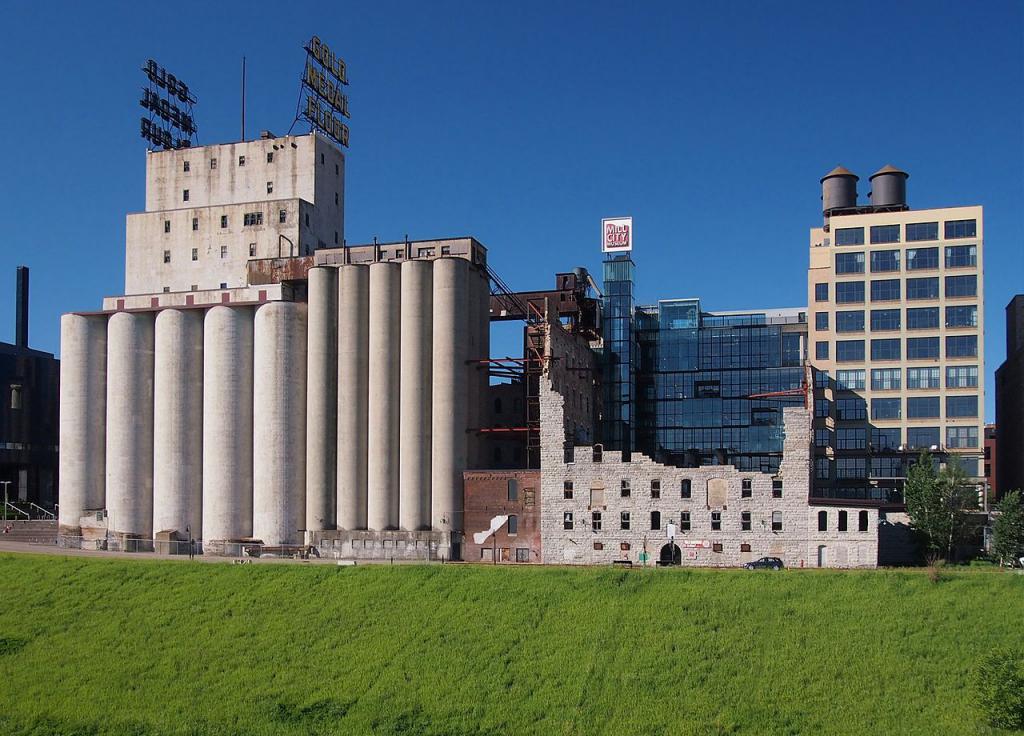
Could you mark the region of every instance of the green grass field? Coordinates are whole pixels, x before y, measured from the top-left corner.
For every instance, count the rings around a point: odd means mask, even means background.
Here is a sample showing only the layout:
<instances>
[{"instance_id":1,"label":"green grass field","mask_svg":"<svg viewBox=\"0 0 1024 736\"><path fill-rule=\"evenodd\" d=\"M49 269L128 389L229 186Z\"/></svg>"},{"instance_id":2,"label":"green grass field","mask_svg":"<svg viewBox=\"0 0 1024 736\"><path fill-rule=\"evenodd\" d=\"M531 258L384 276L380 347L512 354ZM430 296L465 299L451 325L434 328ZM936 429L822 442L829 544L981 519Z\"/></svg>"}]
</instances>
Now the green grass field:
<instances>
[{"instance_id":1,"label":"green grass field","mask_svg":"<svg viewBox=\"0 0 1024 736\"><path fill-rule=\"evenodd\" d=\"M214 734L221 736L336 734L989 734L971 702L971 672L982 655L997 645L1022 645L1024 576L992 571L949 571L935 584L924 571L786 572L395 566L233 565L0 555L0 734Z\"/></svg>"}]
</instances>

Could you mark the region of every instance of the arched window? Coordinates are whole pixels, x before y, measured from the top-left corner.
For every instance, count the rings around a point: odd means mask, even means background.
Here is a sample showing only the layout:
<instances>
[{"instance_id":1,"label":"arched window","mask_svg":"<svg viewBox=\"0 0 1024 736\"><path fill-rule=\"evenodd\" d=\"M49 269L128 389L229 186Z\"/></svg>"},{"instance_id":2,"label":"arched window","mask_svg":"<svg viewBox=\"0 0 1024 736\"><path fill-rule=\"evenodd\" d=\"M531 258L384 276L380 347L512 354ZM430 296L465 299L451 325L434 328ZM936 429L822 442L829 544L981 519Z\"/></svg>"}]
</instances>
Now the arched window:
<instances>
[{"instance_id":1,"label":"arched window","mask_svg":"<svg viewBox=\"0 0 1024 736\"><path fill-rule=\"evenodd\" d=\"M508 534L512 535L517 534L518 530L518 519L516 515L512 515L508 517L507 528Z\"/></svg>"},{"instance_id":2,"label":"arched window","mask_svg":"<svg viewBox=\"0 0 1024 736\"><path fill-rule=\"evenodd\" d=\"M846 510L839 511L838 527L838 531L842 532L846 532L848 529L848 516Z\"/></svg>"},{"instance_id":3,"label":"arched window","mask_svg":"<svg viewBox=\"0 0 1024 736\"><path fill-rule=\"evenodd\" d=\"M599 444L597 444L592 447L593 457L592 461L595 463L599 463L602 462L603 447Z\"/></svg>"},{"instance_id":4,"label":"arched window","mask_svg":"<svg viewBox=\"0 0 1024 736\"><path fill-rule=\"evenodd\" d=\"M864 532L868 531L868 512L865 510L861 510L858 515L858 531Z\"/></svg>"},{"instance_id":5,"label":"arched window","mask_svg":"<svg viewBox=\"0 0 1024 736\"><path fill-rule=\"evenodd\" d=\"M818 512L818 531L827 531L827 523L828 525L827 516L827 511L822 510Z\"/></svg>"}]
</instances>

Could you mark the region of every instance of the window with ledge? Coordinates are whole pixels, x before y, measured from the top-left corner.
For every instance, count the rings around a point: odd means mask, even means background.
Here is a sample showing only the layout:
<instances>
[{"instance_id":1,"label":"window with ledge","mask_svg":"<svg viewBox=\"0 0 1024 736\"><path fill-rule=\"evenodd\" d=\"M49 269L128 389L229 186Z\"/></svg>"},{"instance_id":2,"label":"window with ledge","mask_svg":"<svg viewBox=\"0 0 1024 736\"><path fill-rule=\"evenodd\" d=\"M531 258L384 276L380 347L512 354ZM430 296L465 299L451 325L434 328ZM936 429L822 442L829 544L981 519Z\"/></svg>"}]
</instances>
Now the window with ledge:
<instances>
[{"instance_id":1,"label":"window with ledge","mask_svg":"<svg viewBox=\"0 0 1024 736\"><path fill-rule=\"evenodd\" d=\"M843 421L859 421L867 418L867 412L865 400L861 397L854 397L852 398L841 398L836 401L836 415L838 420Z\"/></svg>"},{"instance_id":2,"label":"window with ledge","mask_svg":"<svg viewBox=\"0 0 1024 736\"><path fill-rule=\"evenodd\" d=\"M978 366L948 366L946 369L946 384L947 388L974 388L978 386ZM936 375L936 384L938 379Z\"/></svg>"},{"instance_id":3,"label":"window with ledge","mask_svg":"<svg viewBox=\"0 0 1024 736\"><path fill-rule=\"evenodd\" d=\"M977 448L979 441L978 427L974 426L952 426L946 428L946 447L953 449Z\"/></svg>"},{"instance_id":4,"label":"window with ledge","mask_svg":"<svg viewBox=\"0 0 1024 736\"><path fill-rule=\"evenodd\" d=\"M907 329L911 330L922 329L937 329L939 326L939 307L925 307L923 308L908 308L906 311Z\"/></svg>"},{"instance_id":5,"label":"window with ledge","mask_svg":"<svg viewBox=\"0 0 1024 736\"><path fill-rule=\"evenodd\" d=\"M626 511L620 512L620 530L630 530L630 512Z\"/></svg>"},{"instance_id":6,"label":"window with ledge","mask_svg":"<svg viewBox=\"0 0 1024 736\"><path fill-rule=\"evenodd\" d=\"M938 222L925 222L923 223L910 223L906 224L906 238L907 242L925 241L931 241L938 240Z\"/></svg>"},{"instance_id":7,"label":"window with ledge","mask_svg":"<svg viewBox=\"0 0 1024 736\"><path fill-rule=\"evenodd\" d=\"M891 428L884 428L872 427L871 432L871 443L873 449L897 449L901 442L901 431L899 427Z\"/></svg>"},{"instance_id":8,"label":"window with ledge","mask_svg":"<svg viewBox=\"0 0 1024 736\"><path fill-rule=\"evenodd\" d=\"M841 340L836 342L836 360L839 362L863 362L865 357L865 346L863 340Z\"/></svg>"},{"instance_id":9,"label":"window with ledge","mask_svg":"<svg viewBox=\"0 0 1024 736\"><path fill-rule=\"evenodd\" d=\"M601 512L594 511L592 514L591 525L594 532L602 530L602 516Z\"/></svg>"},{"instance_id":10,"label":"window with ledge","mask_svg":"<svg viewBox=\"0 0 1024 736\"><path fill-rule=\"evenodd\" d=\"M868 513L865 509L858 512L858 531L863 532L867 532L869 520Z\"/></svg>"},{"instance_id":11,"label":"window with ledge","mask_svg":"<svg viewBox=\"0 0 1024 736\"><path fill-rule=\"evenodd\" d=\"M192 248L191 251L191 260L194 261L198 261L198 249L196 248Z\"/></svg>"},{"instance_id":12,"label":"window with ledge","mask_svg":"<svg viewBox=\"0 0 1024 736\"><path fill-rule=\"evenodd\" d=\"M170 220L165 220L164 223L164 233L170 233L171 231L171 225Z\"/></svg>"},{"instance_id":13,"label":"window with ledge","mask_svg":"<svg viewBox=\"0 0 1024 736\"><path fill-rule=\"evenodd\" d=\"M162 292L165 293L169 293L170 291L170 287L166 286L162 287Z\"/></svg>"},{"instance_id":14,"label":"window with ledge","mask_svg":"<svg viewBox=\"0 0 1024 736\"><path fill-rule=\"evenodd\" d=\"M815 302L826 302L829 300L828 287L828 283L817 283L815 286Z\"/></svg>"},{"instance_id":15,"label":"window with ledge","mask_svg":"<svg viewBox=\"0 0 1024 736\"><path fill-rule=\"evenodd\" d=\"M682 479L680 482L680 490L682 499L691 499L691 479Z\"/></svg>"},{"instance_id":16,"label":"window with ledge","mask_svg":"<svg viewBox=\"0 0 1024 736\"><path fill-rule=\"evenodd\" d=\"M273 192L273 183L272 181L268 181L267 183L266 181L266 188L267 194L272 194Z\"/></svg>"},{"instance_id":17,"label":"window with ledge","mask_svg":"<svg viewBox=\"0 0 1024 736\"><path fill-rule=\"evenodd\" d=\"M842 304L847 303L863 303L865 300L865 287L863 282L840 282L836 284L836 303Z\"/></svg>"},{"instance_id":18,"label":"window with ledge","mask_svg":"<svg viewBox=\"0 0 1024 736\"><path fill-rule=\"evenodd\" d=\"M864 252L853 253L839 252L835 254L835 272L839 274L864 273L865 257Z\"/></svg>"},{"instance_id":19,"label":"window with ledge","mask_svg":"<svg viewBox=\"0 0 1024 736\"><path fill-rule=\"evenodd\" d=\"M871 302L888 301L896 301L901 298L900 279L885 279L881 280L871 280Z\"/></svg>"},{"instance_id":20,"label":"window with ledge","mask_svg":"<svg viewBox=\"0 0 1024 736\"><path fill-rule=\"evenodd\" d=\"M829 312L815 312L815 329L821 331L825 331L829 329Z\"/></svg>"},{"instance_id":21,"label":"window with ledge","mask_svg":"<svg viewBox=\"0 0 1024 736\"><path fill-rule=\"evenodd\" d=\"M241 154L238 158L238 164L241 168L241 166L245 166L245 156Z\"/></svg>"},{"instance_id":22,"label":"window with ledge","mask_svg":"<svg viewBox=\"0 0 1024 736\"><path fill-rule=\"evenodd\" d=\"M911 248L906 250L906 268L908 271L917 270L926 270L937 269L939 266L939 249L935 247L927 248Z\"/></svg>"},{"instance_id":23,"label":"window with ledge","mask_svg":"<svg viewBox=\"0 0 1024 736\"><path fill-rule=\"evenodd\" d=\"M783 494L783 480L777 478L772 480L772 498L782 498Z\"/></svg>"},{"instance_id":24,"label":"window with ledge","mask_svg":"<svg viewBox=\"0 0 1024 736\"><path fill-rule=\"evenodd\" d=\"M906 296L908 300L935 299L939 298L939 279L936 277L927 277L925 278L908 278L906 284Z\"/></svg>"},{"instance_id":25,"label":"window with ledge","mask_svg":"<svg viewBox=\"0 0 1024 736\"><path fill-rule=\"evenodd\" d=\"M243 218L243 226L258 226L263 224L263 212L261 211L256 212L244 213Z\"/></svg>"},{"instance_id":26,"label":"window with ledge","mask_svg":"<svg viewBox=\"0 0 1024 736\"><path fill-rule=\"evenodd\" d=\"M184 202L188 202L190 198L190 192L188 189L184 189L182 193L183 200Z\"/></svg>"},{"instance_id":27,"label":"window with ledge","mask_svg":"<svg viewBox=\"0 0 1024 736\"><path fill-rule=\"evenodd\" d=\"M911 449L938 447L940 440L940 431L938 427L907 427L907 444Z\"/></svg>"},{"instance_id":28,"label":"window with ledge","mask_svg":"<svg viewBox=\"0 0 1024 736\"><path fill-rule=\"evenodd\" d=\"M661 526L661 515L660 511L652 511L650 515L650 525L651 530L660 530Z\"/></svg>"},{"instance_id":29,"label":"window with ledge","mask_svg":"<svg viewBox=\"0 0 1024 736\"><path fill-rule=\"evenodd\" d=\"M939 367L926 367L924 368L907 368L907 389L933 389L940 388Z\"/></svg>"},{"instance_id":30,"label":"window with ledge","mask_svg":"<svg viewBox=\"0 0 1024 736\"><path fill-rule=\"evenodd\" d=\"M651 498L656 499L660 498L661 486L661 480L651 480Z\"/></svg>"},{"instance_id":31,"label":"window with ledge","mask_svg":"<svg viewBox=\"0 0 1024 736\"><path fill-rule=\"evenodd\" d=\"M192 221L192 230L196 232L199 228L199 222L198 218L193 218Z\"/></svg>"},{"instance_id":32,"label":"window with ledge","mask_svg":"<svg viewBox=\"0 0 1024 736\"><path fill-rule=\"evenodd\" d=\"M839 228L835 230L835 241L837 246L850 245L860 245L864 244L864 227L857 227L855 228Z\"/></svg>"},{"instance_id":33,"label":"window with ledge","mask_svg":"<svg viewBox=\"0 0 1024 736\"><path fill-rule=\"evenodd\" d=\"M855 310L851 311L838 311L835 318L836 324L836 333L863 332L865 327L865 318L863 310Z\"/></svg>"},{"instance_id":34,"label":"window with ledge","mask_svg":"<svg viewBox=\"0 0 1024 736\"><path fill-rule=\"evenodd\" d=\"M518 501L518 480L513 478L507 480L507 501Z\"/></svg>"},{"instance_id":35,"label":"window with ledge","mask_svg":"<svg viewBox=\"0 0 1024 736\"><path fill-rule=\"evenodd\" d=\"M871 272L894 272L900 270L900 251L896 250L885 250L871 252Z\"/></svg>"},{"instance_id":36,"label":"window with ledge","mask_svg":"<svg viewBox=\"0 0 1024 736\"><path fill-rule=\"evenodd\" d=\"M870 321L872 331L893 331L901 329L901 313L899 309L879 309L875 310L871 310Z\"/></svg>"},{"instance_id":37,"label":"window with ledge","mask_svg":"<svg viewBox=\"0 0 1024 736\"><path fill-rule=\"evenodd\" d=\"M751 531L752 526L751 515L751 511L741 511L741 531Z\"/></svg>"},{"instance_id":38,"label":"window with ledge","mask_svg":"<svg viewBox=\"0 0 1024 736\"><path fill-rule=\"evenodd\" d=\"M847 511L841 509L838 513L838 532L844 532L848 531L848 516Z\"/></svg>"},{"instance_id":39,"label":"window with ledge","mask_svg":"<svg viewBox=\"0 0 1024 736\"><path fill-rule=\"evenodd\" d=\"M572 530L574 527L574 517L573 512L563 512L563 530Z\"/></svg>"},{"instance_id":40,"label":"window with ledge","mask_svg":"<svg viewBox=\"0 0 1024 736\"><path fill-rule=\"evenodd\" d=\"M924 397L907 397L907 414L909 419L938 418L940 413L940 400L938 396L928 396Z\"/></svg>"},{"instance_id":41,"label":"window with ledge","mask_svg":"<svg viewBox=\"0 0 1024 736\"><path fill-rule=\"evenodd\" d=\"M878 225L870 227L870 240L872 244L900 243L900 225L896 224L893 225Z\"/></svg>"},{"instance_id":42,"label":"window with ledge","mask_svg":"<svg viewBox=\"0 0 1024 736\"><path fill-rule=\"evenodd\" d=\"M976 245L945 246L945 264L946 268L952 268L977 267L977 249Z\"/></svg>"},{"instance_id":43,"label":"window with ledge","mask_svg":"<svg viewBox=\"0 0 1024 736\"><path fill-rule=\"evenodd\" d=\"M899 390L901 387L901 369L896 368L871 369L871 390L876 391Z\"/></svg>"},{"instance_id":44,"label":"window with ledge","mask_svg":"<svg viewBox=\"0 0 1024 736\"><path fill-rule=\"evenodd\" d=\"M188 173L190 170L190 162L186 159L183 163L183 172Z\"/></svg>"},{"instance_id":45,"label":"window with ledge","mask_svg":"<svg viewBox=\"0 0 1024 736\"><path fill-rule=\"evenodd\" d=\"M210 161L210 169L217 169L217 159L215 158L211 158Z\"/></svg>"},{"instance_id":46,"label":"window with ledge","mask_svg":"<svg viewBox=\"0 0 1024 736\"><path fill-rule=\"evenodd\" d=\"M222 289L226 289L228 286L227 282L220 282L219 288Z\"/></svg>"},{"instance_id":47,"label":"window with ledge","mask_svg":"<svg viewBox=\"0 0 1024 736\"><path fill-rule=\"evenodd\" d=\"M515 515L509 515L507 523L507 533L510 535L516 535L518 532L518 517Z\"/></svg>"},{"instance_id":48,"label":"window with ledge","mask_svg":"<svg viewBox=\"0 0 1024 736\"><path fill-rule=\"evenodd\" d=\"M680 529L683 531L690 531L691 527L691 512L687 511L682 511L680 517Z\"/></svg>"},{"instance_id":49,"label":"window with ledge","mask_svg":"<svg viewBox=\"0 0 1024 736\"><path fill-rule=\"evenodd\" d=\"M818 522L818 531L828 531L827 511L822 510L819 511L817 516Z\"/></svg>"},{"instance_id":50,"label":"window with ledge","mask_svg":"<svg viewBox=\"0 0 1024 736\"><path fill-rule=\"evenodd\" d=\"M266 161L269 165L269 163L273 163L274 159L274 153L269 151L266 155Z\"/></svg>"},{"instance_id":51,"label":"window with ledge","mask_svg":"<svg viewBox=\"0 0 1024 736\"><path fill-rule=\"evenodd\" d=\"M946 221L944 227L945 239L973 238L977 236L976 220L971 219L963 220Z\"/></svg>"},{"instance_id":52,"label":"window with ledge","mask_svg":"<svg viewBox=\"0 0 1024 736\"><path fill-rule=\"evenodd\" d=\"M779 532L783 531L783 520L781 511L773 511L771 519L772 529L773 532Z\"/></svg>"},{"instance_id":53,"label":"window with ledge","mask_svg":"<svg viewBox=\"0 0 1024 736\"><path fill-rule=\"evenodd\" d=\"M631 496L631 491L630 480L626 479L622 479L620 482L620 495L625 498Z\"/></svg>"},{"instance_id":54,"label":"window with ledge","mask_svg":"<svg viewBox=\"0 0 1024 736\"><path fill-rule=\"evenodd\" d=\"M871 408L872 420L888 420L899 419L901 415L901 398L871 398Z\"/></svg>"},{"instance_id":55,"label":"window with ledge","mask_svg":"<svg viewBox=\"0 0 1024 736\"><path fill-rule=\"evenodd\" d=\"M721 520L722 514L718 511L712 511L711 514L711 527L712 531L721 531Z\"/></svg>"},{"instance_id":56,"label":"window with ledge","mask_svg":"<svg viewBox=\"0 0 1024 736\"><path fill-rule=\"evenodd\" d=\"M928 359L939 359L940 341L939 337L907 338L907 358L911 360Z\"/></svg>"},{"instance_id":57,"label":"window with ledge","mask_svg":"<svg viewBox=\"0 0 1024 736\"><path fill-rule=\"evenodd\" d=\"M251 257L255 257L256 255L256 243L250 243L249 246L249 256Z\"/></svg>"},{"instance_id":58,"label":"window with ledge","mask_svg":"<svg viewBox=\"0 0 1024 736\"><path fill-rule=\"evenodd\" d=\"M563 481L563 495L564 499L573 499L574 495L574 488L573 481Z\"/></svg>"},{"instance_id":59,"label":"window with ledge","mask_svg":"<svg viewBox=\"0 0 1024 736\"><path fill-rule=\"evenodd\" d=\"M171 254L170 250L164 250L163 253L163 263L170 263L171 261Z\"/></svg>"},{"instance_id":60,"label":"window with ledge","mask_svg":"<svg viewBox=\"0 0 1024 736\"><path fill-rule=\"evenodd\" d=\"M827 360L829 357L829 341L815 341L815 358L818 360Z\"/></svg>"},{"instance_id":61,"label":"window with ledge","mask_svg":"<svg viewBox=\"0 0 1024 736\"><path fill-rule=\"evenodd\" d=\"M945 326L948 328L973 327L977 327L977 305L967 305L965 306L947 306L945 309Z\"/></svg>"},{"instance_id":62,"label":"window with ledge","mask_svg":"<svg viewBox=\"0 0 1024 736\"><path fill-rule=\"evenodd\" d=\"M223 244L220 248L220 258L222 259L226 259L228 254L228 246L224 245Z\"/></svg>"},{"instance_id":63,"label":"window with ledge","mask_svg":"<svg viewBox=\"0 0 1024 736\"><path fill-rule=\"evenodd\" d=\"M978 398L975 394L968 396L946 396L946 417L951 418L978 417Z\"/></svg>"},{"instance_id":64,"label":"window with ledge","mask_svg":"<svg viewBox=\"0 0 1024 736\"><path fill-rule=\"evenodd\" d=\"M840 428L836 430L836 449L845 450L859 450L866 449L867 437L866 430L862 428Z\"/></svg>"},{"instance_id":65,"label":"window with ledge","mask_svg":"<svg viewBox=\"0 0 1024 736\"><path fill-rule=\"evenodd\" d=\"M978 352L976 335L949 335L945 337L946 358L972 357L976 357Z\"/></svg>"},{"instance_id":66,"label":"window with ledge","mask_svg":"<svg viewBox=\"0 0 1024 736\"><path fill-rule=\"evenodd\" d=\"M977 295L977 276L973 274L968 275L952 276L945 276L945 293L946 297L972 297Z\"/></svg>"},{"instance_id":67,"label":"window with ledge","mask_svg":"<svg viewBox=\"0 0 1024 736\"><path fill-rule=\"evenodd\" d=\"M222 229L224 229L228 227L228 218L226 215L222 215L220 221L220 225Z\"/></svg>"},{"instance_id":68,"label":"window with ledge","mask_svg":"<svg viewBox=\"0 0 1024 736\"><path fill-rule=\"evenodd\" d=\"M836 375L836 389L849 391L862 390L865 388L865 369L848 369L846 370L837 370Z\"/></svg>"},{"instance_id":69,"label":"window with ledge","mask_svg":"<svg viewBox=\"0 0 1024 736\"><path fill-rule=\"evenodd\" d=\"M743 478L741 481L741 498L752 498L752 480L749 478Z\"/></svg>"}]
</instances>

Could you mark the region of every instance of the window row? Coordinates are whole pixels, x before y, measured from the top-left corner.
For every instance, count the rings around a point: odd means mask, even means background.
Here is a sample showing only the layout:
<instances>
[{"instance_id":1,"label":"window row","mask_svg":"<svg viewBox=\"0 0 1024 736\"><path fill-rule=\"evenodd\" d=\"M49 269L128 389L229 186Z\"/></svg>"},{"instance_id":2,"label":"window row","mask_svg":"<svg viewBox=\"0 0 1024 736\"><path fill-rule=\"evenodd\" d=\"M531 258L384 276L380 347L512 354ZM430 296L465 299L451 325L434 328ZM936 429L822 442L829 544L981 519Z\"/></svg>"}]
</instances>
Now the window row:
<instances>
[{"instance_id":1,"label":"window row","mask_svg":"<svg viewBox=\"0 0 1024 736\"><path fill-rule=\"evenodd\" d=\"M941 367L915 367L906 369L906 389L931 389L940 388L940 379ZM978 366L946 366L945 371L946 388L972 388L978 386ZM902 388L902 368L879 368L870 370L870 386L872 391L887 390L898 390ZM866 369L836 370L835 389L839 391L854 391L866 389Z\"/></svg>"},{"instance_id":2,"label":"window row","mask_svg":"<svg viewBox=\"0 0 1024 736\"><path fill-rule=\"evenodd\" d=\"M940 325L940 307L916 307L905 308L906 329L937 329ZM944 326L948 328L977 327L978 321L977 305L954 305L945 307ZM875 331L896 331L902 329L904 310L898 309L870 309L870 330ZM864 310L847 310L835 312L835 332L859 332L864 330L865 314ZM815 329L820 332L829 330L829 312L815 312Z\"/></svg>"},{"instance_id":3,"label":"window row","mask_svg":"<svg viewBox=\"0 0 1024 736\"><path fill-rule=\"evenodd\" d=\"M908 223L905 226L906 242L932 241L939 239L939 222ZM977 222L973 219L945 221L943 231L946 240L977 237ZM870 226L870 242L874 244L901 243L901 224L884 225ZM853 227L851 228L837 228L835 232L835 245L861 245L865 243L865 227Z\"/></svg>"},{"instance_id":4,"label":"window row","mask_svg":"<svg viewBox=\"0 0 1024 736\"><path fill-rule=\"evenodd\" d=\"M243 214L243 226L247 227L264 225L264 214L262 210ZM225 229L229 227L229 217L223 214L220 218L220 228ZM279 212L279 223L287 223L287 210L281 209ZM198 231L200 222L198 217L192 217L192 231ZM171 220L164 220L164 233L171 233ZM308 213L306 216L306 223L308 226Z\"/></svg>"},{"instance_id":5,"label":"window row","mask_svg":"<svg viewBox=\"0 0 1024 736\"><path fill-rule=\"evenodd\" d=\"M641 527L634 527L635 521L632 512L624 511L619 513L619 530L633 530ZM649 529L653 531L661 531L663 523L671 523L669 519L663 520L661 511L652 511L649 515ZM595 532L603 530L606 521L604 512L598 511L592 511L590 517L591 529ZM691 531L694 520L691 511L681 511L679 519L679 530L683 532ZM723 512L717 511L711 511L709 517L711 531L722 531ZM740 523L741 531L753 531L752 512L748 511L740 511ZM776 532L783 531L782 511L772 511L771 516L771 531ZM563 511L563 530L574 530L576 522L575 512L569 511ZM767 521L761 520L762 527L767 527Z\"/></svg>"},{"instance_id":6,"label":"window row","mask_svg":"<svg viewBox=\"0 0 1024 736\"><path fill-rule=\"evenodd\" d=\"M939 418L941 405L940 396L916 396L906 398L906 417L910 419ZM899 397L872 397L870 403L870 420L896 420L902 418L903 399ZM946 418L973 418L978 416L978 397L973 395L946 396ZM864 420L863 410L843 410L837 405L846 400L835 401L837 419L846 420Z\"/></svg>"},{"instance_id":7,"label":"window row","mask_svg":"<svg viewBox=\"0 0 1024 736\"><path fill-rule=\"evenodd\" d=\"M604 487L590 486L590 506L604 506ZM685 500L692 499L692 481L688 479L680 479L680 498ZM650 498L660 500L662 492L662 480L651 480L650 485ZM620 479L620 497L627 498L632 496L632 483L630 479ZM741 498L752 498L752 479L744 478L741 482ZM772 498L782 498L783 492L783 479L775 478L772 482ZM563 483L563 499L574 499L574 481L566 480Z\"/></svg>"},{"instance_id":8,"label":"window row","mask_svg":"<svg viewBox=\"0 0 1024 736\"><path fill-rule=\"evenodd\" d=\"M836 282L835 287L835 302L839 304L864 303L869 293L871 302L898 301L902 298L903 281L898 279L871 279L868 293L864 281ZM912 300L939 299L940 294L940 277L935 277L905 278L905 299ZM972 274L944 276L944 296L951 298L977 296L977 274ZM827 283L816 283L815 288L815 302L829 302L829 289Z\"/></svg>"},{"instance_id":9,"label":"window row","mask_svg":"<svg viewBox=\"0 0 1024 736\"><path fill-rule=\"evenodd\" d=\"M848 513L845 509L837 512L837 523L836 530L840 532L844 532L848 531ZM818 531L829 531L828 511L822 510L817 513ZM868 531L869 517L867 510L862 510L858 512L858 532L864 532Z\"/></svg>"},{"instance_id":10,"label":"window row","mask_svg":"<svg viewBox=\"0 0 1024 736\"><path fill-rule=\"evenodd\" d=\"M835 340L835 361L840 362L865 362L865 343L870 341L870 360L902 360L902 338L874 338L869 341L861 340ZM978 357L978 335L946 335L945 340L945 358ZM906 359L940 359L940 337L906 338ZM830 356L830 341L815 341L815 359L820 360L828 360Z\"/></svg>"},{"instance_id":11,"label":"window row","mask_svg":"<svg viewBox=\"0 0 1024 736\"><path fill-rule=\"evenodd\" d=\"M903 444L900 427L872 427L870 431L870 448L867 428L855 428L819 429L815 430L815 446L821 448L833 447L838 450L897 450ZM948 426L945 435L947 448L956 449L977 448L979 444L979 426ZM907 428L907 441L904 449L939 447L941 432L940 427L915 426ZM872 476L897 477L904 473L885 462L887 458L872 458ZM820 479L827 479L829 475L823 475L825 466L817 462L828 458L816 458L816 476Z\"/></svg>"},{"instance_id":12,"label":"window row","mask_svg":"<svg viewBox=\"0 0 1024 736\"><path fill-rule=\"evenodd\" d=\"M905 249L906 271L939 269L939 247ZM945 268L977 267L977 244L972 244L943 247ZM870 252L870 269L871 273L900 271L901 250L878 250ZM862 252L836 252L835 257L835 273L840 274L865 273L866 255Z\"/></svg>"}]
</instances>

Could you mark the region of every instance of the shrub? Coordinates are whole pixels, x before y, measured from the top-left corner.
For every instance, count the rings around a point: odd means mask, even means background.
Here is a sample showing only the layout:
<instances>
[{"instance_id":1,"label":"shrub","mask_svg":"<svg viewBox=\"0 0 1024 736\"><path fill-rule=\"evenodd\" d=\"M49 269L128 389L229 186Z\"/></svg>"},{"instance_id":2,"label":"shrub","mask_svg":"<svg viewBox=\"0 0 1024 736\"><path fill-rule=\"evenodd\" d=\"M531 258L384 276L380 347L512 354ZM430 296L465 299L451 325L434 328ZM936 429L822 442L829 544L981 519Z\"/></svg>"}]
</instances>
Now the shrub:
<instances>
[{"instance_id":1,"label":"shrub","mask_svg":"<svg viewBox=\"0 0 1024 736\"><path fill-rule=\"evenodd\" d=\"M1009 729L1024 729L1024 654L1003 649L990 652L981 662L977 672L975 683L978 705L985 720L993 727Z\"/></svg>"}]
</instances>

